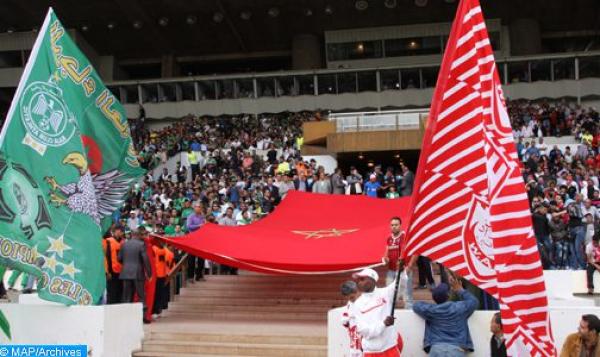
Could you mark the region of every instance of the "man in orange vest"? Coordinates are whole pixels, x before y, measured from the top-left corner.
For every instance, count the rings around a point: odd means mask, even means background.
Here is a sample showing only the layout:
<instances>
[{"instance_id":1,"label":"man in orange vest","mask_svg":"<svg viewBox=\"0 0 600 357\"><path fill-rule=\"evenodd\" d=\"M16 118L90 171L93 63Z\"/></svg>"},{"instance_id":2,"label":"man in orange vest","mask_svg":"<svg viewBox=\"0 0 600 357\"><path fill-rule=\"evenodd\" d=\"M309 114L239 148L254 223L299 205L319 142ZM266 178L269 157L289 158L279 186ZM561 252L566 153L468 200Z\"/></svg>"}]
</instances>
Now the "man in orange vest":
<instances>
[{"instance_id":1,"label":"man in orange vest","mask_svg":"<svg viewBox=\"0 0 600 357\"><path fill-rule=\"evenodd\" d=\"M167 278L169 271L167 263L167 249L163 246L166 244L162 241L153 247L155 258L156 270L156 290L153 308L153 317L155 318L160 315L165 305L168 298L168 291L166 286Z\"/></svg>"},{"instance_id":2,"label":"man in orange vest","mask_svg":"<svg viewBox=\"0 0 600 357\"><path fill-rule=\"evenodd\" d=\"M107 275L107 304L114 304L121 303L123 282L118 278L121 272L122 266L118 259L118 253L121 247L121 243L124 237L124 232L122 227L118 226L114 228L112 236L105 239L105 243L106 247L105 252L105 256Z\"/></svg>"}]
</instances>

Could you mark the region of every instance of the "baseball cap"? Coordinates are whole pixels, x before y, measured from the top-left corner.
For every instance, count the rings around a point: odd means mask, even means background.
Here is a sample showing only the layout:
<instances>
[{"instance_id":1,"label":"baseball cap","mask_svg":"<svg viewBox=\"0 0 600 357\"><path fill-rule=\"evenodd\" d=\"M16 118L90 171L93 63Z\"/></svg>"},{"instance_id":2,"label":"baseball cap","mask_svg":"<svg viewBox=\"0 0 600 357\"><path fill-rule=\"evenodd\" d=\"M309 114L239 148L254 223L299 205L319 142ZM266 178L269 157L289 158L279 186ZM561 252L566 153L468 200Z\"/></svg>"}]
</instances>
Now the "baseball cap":
<instances>
[{"instance_id":1,"label":"baseball cap","mask_svg":"<svg viewBox=\"0 0 600 357\"><path fill-rule=\"evenodd\" d=\"M443 303L447 301L449 296L449 287L446 283L441 283L432 290L432 297L434 301L438 304L439 304Z\"/></svg>"},{"instance_id":2,"label":"baseball cap","mask_svg":"<svg viewBox=\"0 0 600 357\"><path fill-rule=\"evenodd\" d=\"M364 277L368 277L373 279L373 280L377 282L379 278L378 274L375 270L368 268L366 268L361 271L353 274L353 278Z\"/></svg>"}]
</instances>

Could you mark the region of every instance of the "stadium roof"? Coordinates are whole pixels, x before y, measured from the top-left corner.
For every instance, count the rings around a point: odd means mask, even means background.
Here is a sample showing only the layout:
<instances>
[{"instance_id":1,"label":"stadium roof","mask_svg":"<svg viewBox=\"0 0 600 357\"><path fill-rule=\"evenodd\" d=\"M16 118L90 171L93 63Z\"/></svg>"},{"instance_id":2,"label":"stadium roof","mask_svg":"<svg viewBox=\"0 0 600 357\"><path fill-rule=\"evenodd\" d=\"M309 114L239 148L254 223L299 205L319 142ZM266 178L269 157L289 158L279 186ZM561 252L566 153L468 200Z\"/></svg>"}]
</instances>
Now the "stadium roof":
<instances>
[{"instance_id":1,"label":"stadium roof","mask_svg":"<svg viewBox=\"0 0 600 357\"><path fill-rule=\"evenodd\" d=\"M1 0L0 5L0 31L28 31L41 25L49 3L54 9L67 28L78 28L88 42L101 54L115 55L121 58L158 57L163 54L188 55L290 51L294 35L304 33L322 34L326 30L452 21L458 0L94 0L65 0L48 2L36 0ZM508 25L517 18L533 17L539 21L543 31L579 30L597 30L600 22L600 6L597 0L481 0L486 18L501 18L503 23Z\"/></svg>"}]
</instances>

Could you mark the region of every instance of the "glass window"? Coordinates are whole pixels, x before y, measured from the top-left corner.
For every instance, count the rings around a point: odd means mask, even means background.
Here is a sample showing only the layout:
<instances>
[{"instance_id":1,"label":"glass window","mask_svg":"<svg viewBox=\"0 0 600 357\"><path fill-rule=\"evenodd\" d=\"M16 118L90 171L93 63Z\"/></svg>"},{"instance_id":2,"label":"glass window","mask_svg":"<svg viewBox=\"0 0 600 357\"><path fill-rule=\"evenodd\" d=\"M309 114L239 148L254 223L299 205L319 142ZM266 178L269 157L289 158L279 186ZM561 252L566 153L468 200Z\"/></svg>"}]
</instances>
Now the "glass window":
<instances>
[{"instance_id":1,"label":"glass window","mask_svg":"<svg viewBox=\"0 0 600 357\"><path fill-rule=\"evenodd\" d=\"M383 56L382 45L382 41L378 40L379 41L365 41L342 43L331 43L327 45L327 53L329 61L337 61L344 60L363 59L380 58Z\"/></svg>"},{"instance_id":2,"label":"glass window","mask_svg":"<svg viewBox=\"0 0 600 357\"><path fill-rule=\"evenodd\" d=\"M276 88L275 92L278 97L283 96L294 96L298 94L298 91L294 81L294 77L289 76L287 77L277 77L275 80L275 88Z\"/></svg>"},{"instance_id":3,"label":"glass window","mask_svg":"<svg viewBox=\"0 0 600 357\"><path fill-rule=\"evenodd\" d=\"M397 57L404 56L423 55L440 54L442 51L440 37L438 36L428 36L430 37L394 39L385 40L385 51L386 57Z\"/></svg>"},{"instance_id":4,"label":"glass window","mask_svg":"<svg viewBox=\"0 0 600 357\"><path fill-rule=\"evenodd\" d=\"M439 69L439 67L428 67L426 68L421 69L422 81L421 85L422 84L421 88L428 88L435 87L437 80Z\"/></svg>"},{"instance_id":5,"label":"glass window","mask_svg":"<svg viewBox=\"0 0 600 357\"><path fill-rule=\"evenodd\" d=\"M268 78L258 78L257 81L257 86L258 96L261 97L274 97L275 95L275 80L272 76Z\"/></svg>"},{"instance_id":6,"label":"glass window","mask_svg":"<svg viewBox=\"0 0 600 357\"><path fill-rule=\"evenodd\" d=\"M255 98L254 90L254 86L253 79L237 79L236 81L235 79L236 85L236 98L242 99L247 98Z\"/></svg>"},{"instance_id":7,"label":"glass window","mask_svg":"<svg viewBox=\"0 0 600 357\"><path fill-rule=\"evenodd\" d=\"M318 75L318 93L319 95L326 94L335 94L337 93L336 86L336 79L334 74L325 74L321 75Z\"/></svg>"},{"instance_id":8,"label":"glass window","mask_svg":"<svg viewBox=\"0 0 600 357\"><path fill-rule=\"evenodd\" d=\"M341 73L337 75L337 83L338 93L357 93L357 77L355 72L352 73Z\"/></svg>"},{"instance_id":9,"label":"glass window","mask_svg":"<svg viewBox=\"0 0 600 357\"><path fill-rule=\"evenodd\" d=\"M508 79L509 83L529 82L529 75L528 62L507 62L508 72Z\"/></svg>"},{"instance_id":10,"label":"glass window","mask_svg":"<svg viewBox=\"0 0 600 357\"><path fill-rule=\"evenodd\" d=\"M505 85L508 83L505 83L505 75L504 77L505 69L505 63L503 62L501 63L497 62L497 68L500 80L501 83Z\"/></svg>"},{"instance_id":11,"label":"glass window","mask_svg":"<svg viewBox=\"0 0 600 357\"><path fill-rule=\"evenodd\" d=\"M136 85L130 85L128 86L123 86L125 97L121 99L123 99L124 103L130 103L128 104L138 103L139 101L139 97L138 86ZM114 95L117 96L117 93L113 92Z\"/></svg>"},{"instance_id":12,"label":"glass window","mask_svg":"<svg viewBox=\"0 0 600 357\"><path fill-rule=\"evenodd\" d=\"M172 102L176 101L176 91L175 84L173 83L163 83L158 85L159 87L159 101L162 102Z\"/></svg>"},{"instance_id":13,"label":"glass window","mask_svg":"<svg viewBox=\"0 0 600 357\"><path fill-rule=\"evenodd\" d=\"M217 92L216 99L233 99L234 97L234 87L233 80L229 79L224 79L226 80L219 80L216 82L217 86Z\"/></svg>"},{"instance_id":14,"label":"glass window","mask_svg":"<svg viewBox=\"0 0 600 357\"><path fill-rule=\"evenodd\" d=\"M564 59L556 59L552 60L553 66L554 80L575 79L575 58L566 58Z\"/></svg>"},{"instance_id":15,"label":"glass window","mask_svg":"<svg viewBox=\"0 0 600 357\"><path fill-rule=\"evenodd\" d=\"M380 70L380 88L382 91L387 90L397 90L401 89L400 82L400 75L399 77L400 71L398 70Z\"/></svg>"},{"instance_id":16,"label":"glass window","mask_svg":"<svg viewBox=\"0 0 600 357\"><path fill-rule=\"evenodd\" d=\"M401 70L401 85L402 89L412 89L419 88L420 86L420 77L419 70L417 69L405 69Z\"/></svg>"},{"instance_id":17,"label":"glass window","mask_svg":"<svg viewBox=\"0 0 600 357\"><path fill-rule=\"evenodd\" d=\"M595 56L591 57L579 57L579 78L588 78L593 77L597 78L600 77L600 56Z\"/></svg>"},{"instance_id":18,"label":"glass window","mask_svg":"<svg viewBox=\"0 0 600 357\"><path fill-rule=\"evenodd\" d=\"M196 100L195 95L195 82L191 82L187 81L189 82L183 82L180 84L181 92L181 100L188 101L194 101Z\"/></svg>"},{"instance_id":19,"label":"glass window","mask_svg":"<svg viewBox=\"0 0 600 357\"><path fill-rule=\"evenodd\" d=\"M125 98L123 97L121 97L121 91L119 87L111 86L107 86L107 87L114 97L118 99L120 102L125 103Z\"/></svg>"},{"instance_id":20,"label":"glass window","mask_svg":"<svg viewBox=\"0 0 600 357\"><path fill-rule=\"evenodd\" d=\"M6 51L0 52L0 68L14 68L23 66L23 53L19 50L17 51Z\"/></svg>"},{"instance_id":21,"label":"glass window","mask_svg":"<svg viewBox=\"0 0 600 357\"><path fill-rule=\"evenodd\" d=\"M376 75L376 71L369 71L365 72L358 72L358 92L373 91L373 92L377 91Z\"/></svg>"},{"instance_id":22,"label":"glass window","mask_svg":"<svg viewBox=\"0 0 600 357\"><path fill-rule=\"evenodd\" d=\"M199 100L212 100L216 99L216 93L215 89L216 83L213 81L199 81L198 84L198 92Z\"/></svg>"},{"instance_id":23,"label":"glass window","mask_svg":"<svg viewBox=\"0 0 600 357\"><path fill-rule=\"evenodd\" d=\"M536 60L530 62L531 68L531 81L551 81L551 60Z\"/></svg>"},{"instance_id":24,"label":"glass window","mask_svg":"<svg viewBox=\"0 0 600 357\"><path fill-rule=\"evenodd\" d=\"M299 93L301 95L313 95L315 94L314 89L314 76L312 75L305 75L303 76L299 76L295 77L297 82Z\"/></svg>"},{"instance_id":25,"label":"glass window","mask_svg":"<svg viewBox=\"0 0 600 357\"><path fill-rule=\"evenodd\" d=\"M145 103L151 102L152 103L157 103L159 99L158 89L158 85L156 84L145 84L141 85L142 89L143 101Z\"/></svg>"},{"instance_id":26,"label":"glass window","mask_svg":"<svg viewBox=\"0 0 600 357\"><path fill-rule=\"evenodd\" d=\"M501 41L500 32L490 32L489 35L490 42L492 47L493 51L497 51L501 50Z\"/></svg>"}]
</instances>

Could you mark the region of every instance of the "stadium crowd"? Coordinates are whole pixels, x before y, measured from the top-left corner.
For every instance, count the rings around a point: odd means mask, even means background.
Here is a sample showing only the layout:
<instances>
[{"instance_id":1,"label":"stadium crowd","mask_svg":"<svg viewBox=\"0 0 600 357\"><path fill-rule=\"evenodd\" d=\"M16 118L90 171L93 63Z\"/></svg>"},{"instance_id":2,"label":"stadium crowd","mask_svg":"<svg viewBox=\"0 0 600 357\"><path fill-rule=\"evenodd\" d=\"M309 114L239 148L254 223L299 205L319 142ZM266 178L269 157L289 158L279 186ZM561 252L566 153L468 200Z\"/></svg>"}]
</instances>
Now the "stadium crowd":
<instances>
[{"instance_id":1,"label":"stadium crowd","mask_svg":"<svg viewBox=\"0 0 600 357\"><path fill-rule=\"evenodd\" d=\"M151 130L145 127L145 115L141 107L140 117L132 123L131 128L142 166L149 170L144 180L135 185L123 208L114 214L114 225L107 237L128 235L140 231L175 236L183 235L207 223L227 225L247 225L272 212L290 189L323 194L358 194L391 199L412 194L414 174L400 159L396 167L373 166L363 173L353 166L347 173L338 168L330 175L314 160L304 160L300 154L303 141L301 130L303 121L321 120L321 113L307 112L270 115L214 118L189 116L161 129ZM591 109L584 109L562 102L553 105L546 103L510 102L508 108L516 139L519 157L523 163L523 172L531 208L535 234L539 244L545 269L590 269L588 256L597 254L600 262L600 248L596 250L592 238L600 233L600 196L598 172L600 165L598 113ZM580 142L571 146L548 147L543 136L575 135ZM190 259L187 277L200 280L211 265L200 259ZM155 173L168 159L182 152L186 160L178 162L174 171L165 168ZM182 255L175 250L168 268L159 268L163 279ZM119 274L111 267L116 258L109 245L106 256L114 258L107 264L108 278ZM220 272L235 274L235 269L221 267ZM109 301L121 301L118 295L109 293Z\"/></svg>"}]
</instances>

